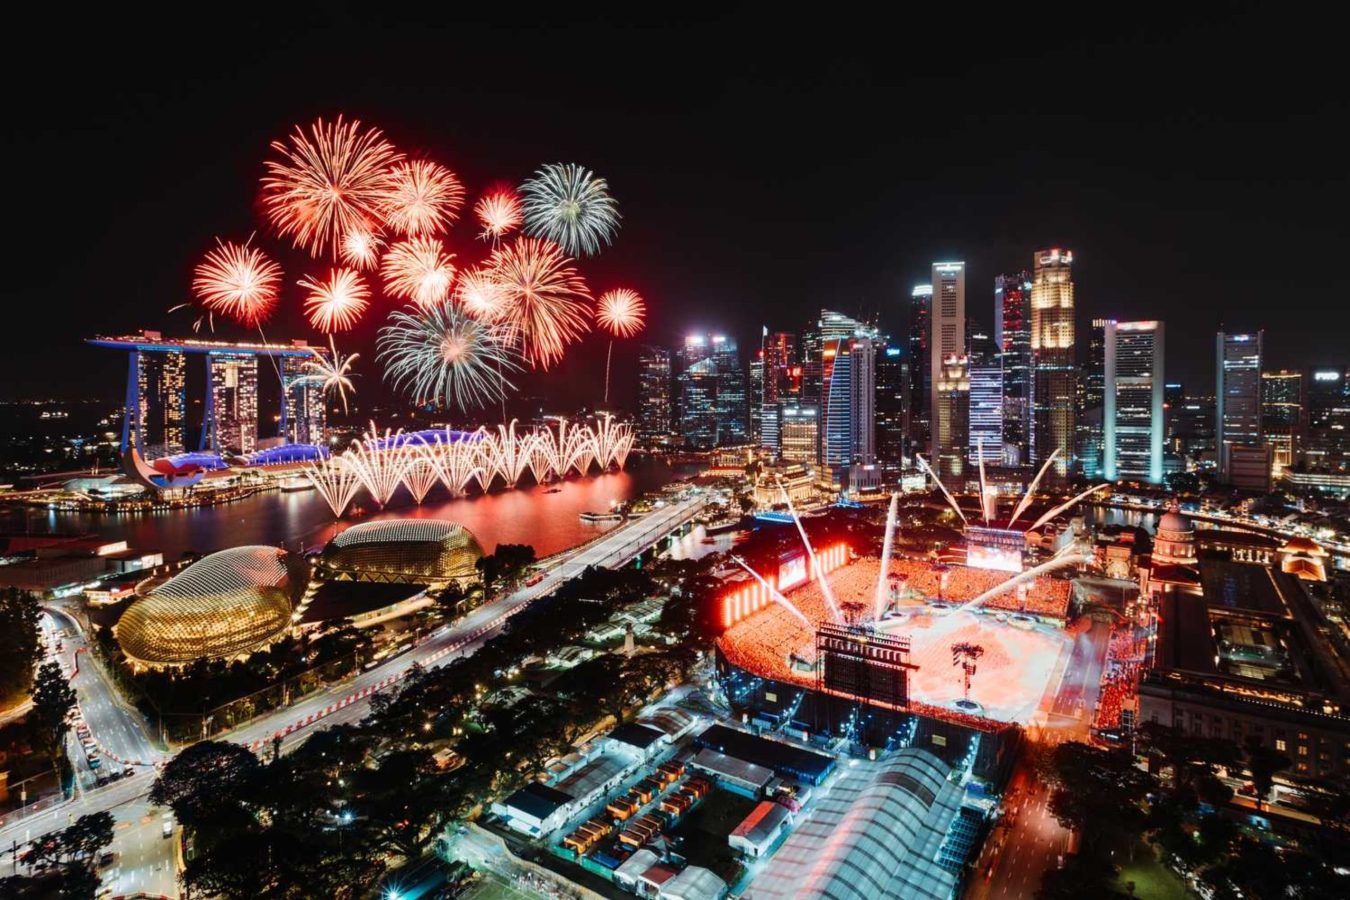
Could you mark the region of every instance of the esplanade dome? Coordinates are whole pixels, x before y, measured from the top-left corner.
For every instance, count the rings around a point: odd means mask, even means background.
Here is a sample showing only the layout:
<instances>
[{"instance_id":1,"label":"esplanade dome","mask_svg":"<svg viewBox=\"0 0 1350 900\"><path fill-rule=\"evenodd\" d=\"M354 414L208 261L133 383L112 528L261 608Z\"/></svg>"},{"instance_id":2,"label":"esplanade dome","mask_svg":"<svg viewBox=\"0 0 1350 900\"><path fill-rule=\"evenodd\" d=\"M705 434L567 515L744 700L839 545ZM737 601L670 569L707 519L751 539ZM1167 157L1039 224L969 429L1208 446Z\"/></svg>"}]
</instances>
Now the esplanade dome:
<instances>
[{"instance_id":1,"label":"esplanade dome","mask_svg":"<svg viewBox=\"0 0 1350 900\"><path fill-rule=\"evenodd\" d=\"M485 554L471 531L456 523L434 519L399 518L364 522L350 527L333 537L319 556L318 565L326 576L355 580L403 582L440 582L477 578L476 562Z\"/></svg>"},{"instance_id":2,"label":"esplanade dome","mask_svg":"<svg viewBox=\"0 0 1350 900\"><path fill-rule=\"evenodd\" d=\"M199 560L131 604L115 626L115 635L125 655L134 662L153 666L186 664L201 658L242 656L267 646L287 631L295 599L304 587L305 578L293 558L278 548L267 546L244 546L214 553Z\"/></svg>"}]
</instances>

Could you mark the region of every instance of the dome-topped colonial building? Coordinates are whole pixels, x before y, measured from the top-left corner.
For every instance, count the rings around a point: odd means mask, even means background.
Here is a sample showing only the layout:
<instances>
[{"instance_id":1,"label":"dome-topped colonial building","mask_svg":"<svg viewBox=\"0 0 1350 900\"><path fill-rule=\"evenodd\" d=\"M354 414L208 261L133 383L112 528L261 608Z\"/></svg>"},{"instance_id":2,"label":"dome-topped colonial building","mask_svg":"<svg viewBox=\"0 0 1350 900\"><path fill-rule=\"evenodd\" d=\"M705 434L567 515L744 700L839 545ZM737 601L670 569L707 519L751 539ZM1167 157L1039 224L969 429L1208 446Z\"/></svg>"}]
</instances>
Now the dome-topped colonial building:
<instances>
[{"instance_id":1,"label":"dome-topped colonial building","mask_svg":"<svg viewBox=\"0 0 1350 900\"><path fill-rule=\"evenodd\" d=\"M244 656L267 646L288 631L293 605L306 583L302 562L271 546L245 546L214 553L198 561L131 604L115 626L115 635L123 652L134 665L151 667L185 665L201 658Z\"/></svg>"},{"instance_id":2,"label":"dome-topped colonial building","mask_svg":"<svg viewBox=\"0 0 1350 900\"><path fill-rule=\"evenodd\" d=\"M465 583L478 578L476 563L485 554L471 531L458 524L441 520L404 518L372 521L353 525L332 538L317 559L317 575L328 580L337 580L441 584L453 581Z\"/></svg>"},{"instance_id":3,"label":"dome-topped colonial building","mask_svg":"<svg viewBox=\"0 0 1350 900\"><path fill-rule=\"evenodd\" d=\"M1193 522L1181 513L1175 501L1159 520L1154 537L1151 556L1140 562L1141 587L1148 595L1156 595L1165 591L1178 590L1184 593L1199 594L1201 586L1196 543L1196 531Z\"/></svg>"}]
</instances>

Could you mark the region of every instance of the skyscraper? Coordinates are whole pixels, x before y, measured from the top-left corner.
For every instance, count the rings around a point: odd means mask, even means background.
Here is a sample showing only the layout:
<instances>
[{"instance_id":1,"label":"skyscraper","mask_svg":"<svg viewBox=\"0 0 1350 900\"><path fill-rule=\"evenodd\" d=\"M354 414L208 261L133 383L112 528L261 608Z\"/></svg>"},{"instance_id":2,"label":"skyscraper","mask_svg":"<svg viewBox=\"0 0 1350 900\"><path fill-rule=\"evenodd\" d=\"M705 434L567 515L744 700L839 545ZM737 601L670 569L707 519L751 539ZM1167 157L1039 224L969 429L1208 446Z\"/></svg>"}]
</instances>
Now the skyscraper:
<instances>
[{"instance_id":1,"label":"skyscraper","mask_svg":"<svg viewBox=\"0 0 1350 900\"><path fill-rule=\"evenodd\" d=\"M679 417L680 433L691 446L704 448L718 445L741 444L747 440L747 398L746 381L735 340L723 335L691 335L686 338L681 357L685 365L679 377L680 391Z\"/></svg>"},{"instance_id":2,"label":"skyscraper","mask_svg":"<svg viewBox=\"0 0 1350 900\"><path fill-rule=\"evenodd\" d=\"M870 464L875 461L875 344L871 337L835 337L827 340L823 350L823 370L825 374L825 396L823 461L826 465L836 469L856 463Z\"/></svg>"},{"instance_id":3,"label":"skyscraper","mask_svg":"<svg viewBox=\"0 0 1350 900\"><path fill-rule=\"evenodd\" d=\"M969 383L965 342L966 317L965 302L965 267L963 262L939 262L932 264L929 351L929 362L932 373L930 396L930 458L940 478L958 478L964 471Z\"/></svg>"},{"instance_id":4,"label":"skyscraper","mask_svg":"<svg viewBox=\"0 0 1350 900\"><path fill-rule=\"evenodd\" d=\"M1226 481L1231 472L1228 459L1233 444L1255 445L1261 441L1261 376L1263 332L1245 333L1228 333L1221 331L1216 334L1216 391L1215 436L1220 478Z\"/></svg>"},{"instance_id":5,"label":"skyscraper","mask_svg":"<svg viewBox=\"0 0 1350 900\"><path fill-rule=\"evenodd\" d=\"M765 354L763 348L756 350L749 366L747 406L748 418L748 438L757 446L762 446L762 422L766 382Z\"/></svg>"},{"instance_id":6,"label":"skyscraper","mask_svg":"<svg viewBox=\"0 0 1350 900\"><path fill-rule=\"evenodd\" d=\"M1075 303L1072 275L1072 253L1057 247L1035 253L1031 294L1031 341L1035 370L1034 403L1035 461L1039 463L1058 451L1051 473L1063 480L1073 469L1076 379L1074 307Z\"/></svg>"},{"instance_id":7,"label":"skyscraper","mask_svg":"<svg viewBox=\"0 0 1350 900\"><path fill-rule=\"evenodd\" d=\"M1156 321L1119 322L1107 319L1104 324L1103 475L1107 480L1126 479L1159 483L1163 480L1164 412L1164 375L1165 333L1163 323Z\"/></svg>"},{"instance_id":8,"label":"skyscraper","mask_svg":"<svg viewBox=\"0 0 1350 900\"><path fill-rule=\"evenodd\" d=\"M932 288L931 282L914 286L911 293L910 317L910 331L908 339L911 384L910 389L911 404L909 440L914 447L928 447L929 441L931 378L931 359L929 348Z\"/></svg>"},{"instance_id":9,"label":"skyscraper","mask_svg":"<svg viewBox=\"0 0 1350 900\"><path fill-rule=\"evenodd\" d=\"M994 339L1002 356L1003 402L1003 440L1010 462L1021 464L1029 462L1033 452L1033 365L1031 345L1031 274L1025 270L1019 273L998 275L995 280L994 305Z\"/></svg>"},{"instance_id":10,"label":"skyscraper","mask_svg":"<svg viewBox=\"0 0 1350 900\"><path fill-rule=\"evenodd\" d=\"M1286 467L1293 465L1299 453L1304 402L1303 397L1303 373L1296 371L1262 372L1262 432L1265 439L1272 446L1272 476L1278 477Z\"/></svg>"},{"instance_id":11,"label":"skyscraper","mask_svg":"<svg viewBox=\"0 0 1350 900\"><path fill-rule=\"evenodd\" d=\"M1091 478L1107 477L1104 445L1105 419L1105 381L1106 335L1108 326L1116 324L1114 320L1093 319L1088 334L1087 360L1085 372L1078 382L1078 414L1075 425L1076 443L1080 469L1085 476Z\"/></svg>"},{"instance_id":12,"label":"skyscraper","mask_svg":"<svg viewBox=\"0 0 1350 900\"><path fill-rule=\"evenodd\" d=\"M135 367L137 395L134 411L136 420L127 422L128 439L149 459L181 453L185 450L186 396L186 361L183 353L174 351L156 353L133 351L131 364Z\"/></svg>"},{"instance_id":13,"label":"skyscraper","mask_svg":"<svg viewBox=\"0 0 1350 900\"><path fill-rule=\"evenodd\" d=\"M969 359L968 440L968 459L976 465L981 459L987 464L1002 464L1005 460L1004 438L1005 378L1004 359L993 340L982 334L974 333L972 337Z\"/></svg>"},{"instance_id":14,"label":"skyscraper","mask_svg":"<svg viewBox=\"0 0 1350 900\"><path fill-rule=\"evenodd\" d=\"M1350 433L1350 373L1340 367L1319 366L1311 368L1306 386L1306 421L1303 445L1303 460L1311 471L1344 471L1346 462L1347 437Z\"/></svg>"},{"instance_id":15,"label":"skyscraper","mask_svg":"<svg viewBox=\"0 0 1350 900\"><path fill-rule=\"evenodd\" d=\"M313 377L307 366L309 361L303 357L287 356L282 358L280 371L282 392L281 416L281 434L290 444L309 444L322 445L326 440L326 410L322 383Z\"/></svg>"},{"instance_id":16,"label":"skyscraper","mask_svg":"<svg viewBox=\"0 0 1350 900\"><path fill-rule=\"evenodd\" d=\"M778 427L782 404L788 399L797 400L800 389L800 368L797 364L797 336L787 332L776 332L766 335L763 341L763 369L759 421L759 446L776 451L779 445Z\"/></svg>"},{"instance_id":17,"label":"skyscraper","mask_svg":"<svg viewBox=\"0 0 1350 900\"><path fill-rule=\"evenodd\" d=\"M208 353L207 362L208 383L207 398L209 406L204 418L203 445L218 453L231 452L250 454L256 449L258 432L258 379L257 356L251 353L238 353L220 351Z\"/></svg>"},{"instance_id":18,"label":"skyscraper","mask_svg":"<svg viewBox=\"0 0 1350 900\"><path fill-rule=\"evenodd\" d=\"M901 347L889 342L879 350L876 361L876 399L875 404L876 454L879 461L897 463L902 461L906 444L910 406L910 372L909 361Z\"/></svg>"},{"instance_id":19,"label":"skyscraper","mask_svg":"<svg viewBox=\"0 0 1350 900\"><path fill-rule=\"evenodd\" d=\"M778 452L780 457L784 460L810 466L818 465L818 448L820 444L818 411L814 406L800 405L793 403L784 406L781 410L779 422L780 443Z\"/></svg>"},{"instance_id":20,"label":"skyscraper","mask_svg":"<svg viewBox=\"0 0 1350 900\"><path fill-rule=\"evenodd\" d=\"M638 385L639 391L636 428L638 438L645 442L652 442L672 433L673 427L671 354L668 349L652 345L643 345L638 352Z\"/></svg>"}]
</instances>

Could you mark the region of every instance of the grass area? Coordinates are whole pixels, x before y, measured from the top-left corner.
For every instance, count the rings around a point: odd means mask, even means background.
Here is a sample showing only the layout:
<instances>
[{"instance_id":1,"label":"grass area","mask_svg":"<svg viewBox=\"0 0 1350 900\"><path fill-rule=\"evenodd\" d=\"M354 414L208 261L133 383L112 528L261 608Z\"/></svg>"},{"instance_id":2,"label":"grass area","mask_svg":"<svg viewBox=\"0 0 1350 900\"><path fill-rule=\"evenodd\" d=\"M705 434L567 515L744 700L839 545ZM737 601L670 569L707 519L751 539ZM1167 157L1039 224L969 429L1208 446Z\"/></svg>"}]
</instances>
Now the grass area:
<instances>
[{"instance_id":1,"label":"grass area","mask_svg":"<svg viewBox=\"0 0 1350 900\"><path fill-rule=\"evenodd\" d=\"M1195 896L1182 879L1158 859L1153 849L1147 846L1142 846L1136 850L1134 862L1123 865L1115 886L1123 892L1127 892L1127 884L1134 882L1133 895L1142 900L1194 900Z\"/></svg>"},{"instance_id":2,"label":"grass area","mask_svg":"<svg viewBox=\"0 0 1350 900\"><path fill-rule=\"evenodd\" d=\"M739 877L742 866L727 843L727 836L755 807L757 801L723 790L715 790L672 830L672 836L681 839L676 850L692 864L708 868L730 885L735 884Z\"/></svg>"},{"instance_id":3,"label":"grass area","mask_svg":"<svg viewBox=\"0 0 1350 900\"><path fill-rule=\"evenodd\" d=\"M495 874L488 872L482 872L474 887L465 896L466 900L528 900L533 896L517 889Z\"/></svg>"}]
</instances>

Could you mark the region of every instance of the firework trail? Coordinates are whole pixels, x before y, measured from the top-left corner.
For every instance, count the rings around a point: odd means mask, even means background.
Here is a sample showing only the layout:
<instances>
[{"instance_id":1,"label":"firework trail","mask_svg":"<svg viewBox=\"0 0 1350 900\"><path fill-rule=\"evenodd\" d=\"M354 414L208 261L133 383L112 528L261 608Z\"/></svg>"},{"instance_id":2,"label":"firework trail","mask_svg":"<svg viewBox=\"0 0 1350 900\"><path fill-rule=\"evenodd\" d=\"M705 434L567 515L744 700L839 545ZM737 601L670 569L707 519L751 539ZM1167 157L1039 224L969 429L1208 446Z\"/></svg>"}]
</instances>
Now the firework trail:
<instances>
[{"instance_id":1,"label":"firework trail","mask_svg":"<svg viewBox=\"0 0 1350 900\"><path fill-rule=\"evenodd\" d=\"M503 398L506 390L515 388L506 375L521 371L501 325L470 317L455 304L446 303L419 310L396 310L378 334L378 360L385 364L384 377L396 388L408 392L418 404L434 402L463 410L484 407Z\"/></svg>"},{"instance_id":2,"label":"firework trail","mask_svg":"<svg viewBox=\"0 0 1350 900\"><path fill-rule=\"evenodd\" d=\"M305 379L319 383L325 396L336 393L341 400L344 414L348 412L348 392L355 393L351 375L351 367L361 354L357 353L344 356L337 351L332 337L330 334L330 352L326 357L320 348L312 348L313 359L304 362Z\"/></svg>"},{"instance_id":3,"label":"firework trail","mask_svg":"<svg viewBox=\"0 0 1350 900\"><path fill-rule=\"evenodd\" d=\"M312 326L323 333L330 334L336 331L348 331L355 325L368 305L370 292L362 277L354 270L346 268L335 268L324 281L307 276L299 281L300 286L309 289L310 293L304 304L306 313Z\"/></svg>"},{"instance_id":4,"label":"firework trail","mask_svg":"<svg viewBox=\"0 0 1350 900\"><path fill-rule=\"evenodd\" d=\"M381 267L386 292L393 296L412 301L424 308L443 303L448 298L456 270L451 261L453 254L447 253L441 241L432 237L415 237L393 245L385 255Z\"/></svg>"},{"instance_id":5,"label":"firework trail","mask_svg":"<svg viewBox=\"0 0 1350 900\"><path fill-rule=\"evenodd\" d=\"M625 338L635 336L642 328L645 317L645 304L637 292L624 288L607 291L598 300L596 315L597 324L611 334L607 352L605 376L604 403L608 401L613 342L614 337Z\"/></svg>"},{"instance_id":6,"label":"firework trail","mask_svg":"<svg viewBox=\"0 0 1350 900\"><path fill-rule=\"evenodd\" d=\"M262 178L262 201L266 213L275 230L315 257L326 251L338 258L344 237L359 230L369 231L382 219L380 207L387 195L390 168L403 158L377 128L363 128L357 119L346 124L340 115L332 124L318 119L307 132L298 125L287 142L276 141L270 145L278 156L265 162L267 174Z\"/></svg>"},{"instance_id":7,"label":"firework trail","mask_svg":"<svg viewBox=\"0 0 1350 900\"><path fill-rule=\"evenodd\" d=\"M570 256L594 255L603 246L611 243L620 218L616 202L609 193L606 181L578 164L546 164L521 186L526 232L532 236L546 238L556 243Z\"/></svg>"},{"instance_id":8,"label":"firework trail","mask_svg":"<svg viewBox=\"0 0 1350 900\"><path fill-rule=\"evenodd\" d=\"M400 235L412 237L439 233L455 221L465 198L465 190L455 174L437 163L428 161L414 161L397 164L389 173L378 207L382 217L389 228Z\"/></svg>"},{"instance_id":9,"label":"firework trail","mask_svg":"<svg viewBox=\"0 0 1350 900\"><path fill-rule=\"evenodd\" d=\"M211 315L221 315L248 327L258 326L269 317L277 301L283 276L282 269L258 249L250 246L251 240L241 245L216 238L216 245L195 268L192 287L203 308Z\"/></svg>"},{"instance_id":10,"label":"firework trail","mask_svg":"<svg viewBox=\"0 0 1350 900\"><path fill-rule=\"evenodd\" d=\"M546 370L563 357L567 345L576 340L591 327L584 302L591 300L589 290L570 259L553 242L521 236L511 244L494 251L488 262L488 269L501 294L501 307L497 317L505 327L507 338L519 347L522 355L533 368Z\"/></svg>"}]
</instances>

